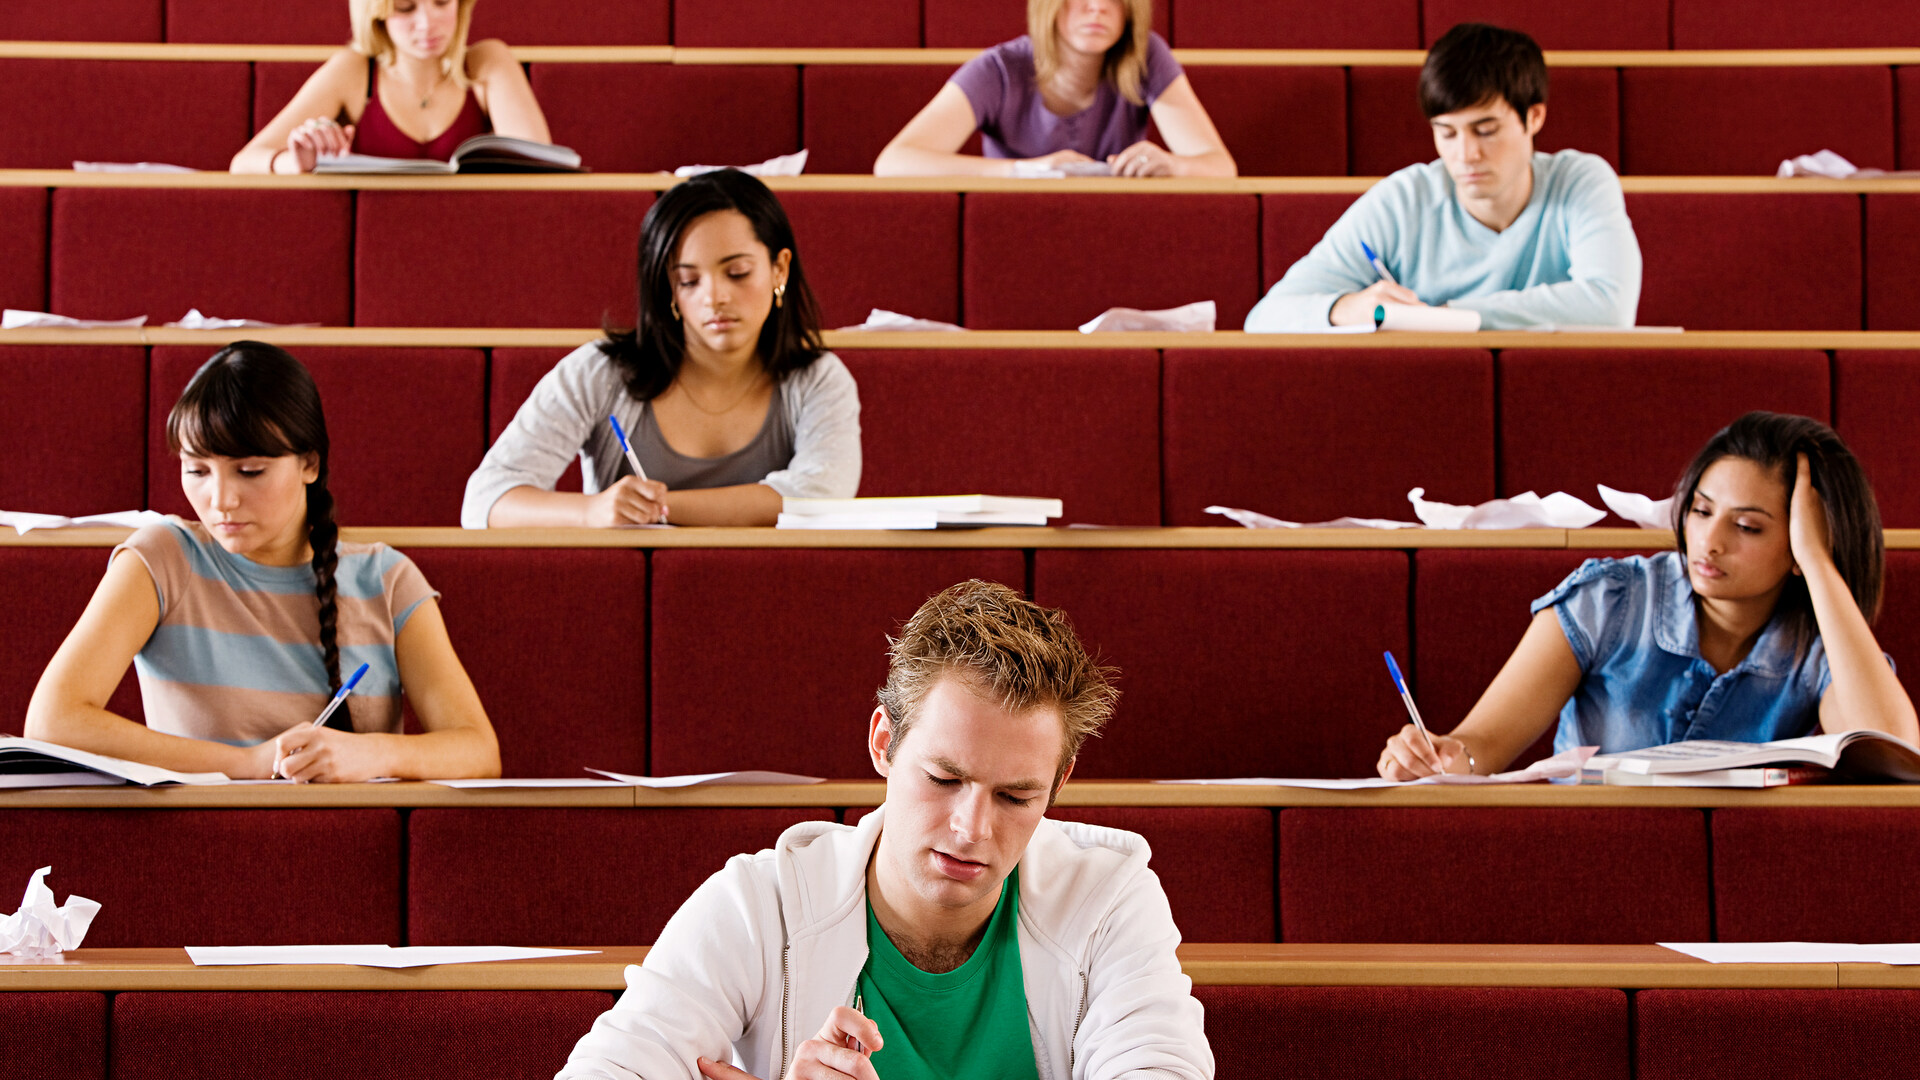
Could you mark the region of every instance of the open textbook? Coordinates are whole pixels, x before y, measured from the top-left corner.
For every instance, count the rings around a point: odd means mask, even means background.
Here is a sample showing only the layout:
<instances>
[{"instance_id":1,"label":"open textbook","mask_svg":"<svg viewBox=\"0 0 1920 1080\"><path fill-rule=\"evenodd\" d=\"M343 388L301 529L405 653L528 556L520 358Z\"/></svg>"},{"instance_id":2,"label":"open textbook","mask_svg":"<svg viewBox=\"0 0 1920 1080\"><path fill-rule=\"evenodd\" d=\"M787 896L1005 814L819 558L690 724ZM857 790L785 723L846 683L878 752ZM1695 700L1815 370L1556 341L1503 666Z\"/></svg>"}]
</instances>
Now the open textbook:
<instances>
[{"instance_id":1,"label":"open textbook","mask_svg":"<svg viewBox=\"0 0 1920 1080\"><path fill-rule=\"evenodd\" d=\"M1587 762L1586 769L1648 775L1686 774L1773 766L1810 765L1829 769L1840 776L1920 782L1920 748L1895 736L1874 730L1857 730L1760 743L1708 740L1685 741L1618 754L1595 756Z\"/></svg>"},{"instance_id":2,"label":"open textbook","mask_svg":"<svg viewBox=\"0 0 1920 1080\"><path fill-rule=\"evenodd\" d=\"M124 784L128 782L147 786L169 783L200 785L230 783L229 779L223 772L181 773L159 767L91 753L39 740L14 736L0 736L0 789Z\"/></svg>"},{"instance_id":3,"label":"open textbook","mask_svg":"<svg viewBox=\"0 0 1920 1080\"><path fill-rule=\"evenodd\" d=\"M450 160L393 158L354 154L320 156L313 170L316 174L342 173L404 175L448 175L459 173L584 172L578 153L567 147L494 134L482 134L466 140L455 150Z\"/></svg>"}]
</instances>

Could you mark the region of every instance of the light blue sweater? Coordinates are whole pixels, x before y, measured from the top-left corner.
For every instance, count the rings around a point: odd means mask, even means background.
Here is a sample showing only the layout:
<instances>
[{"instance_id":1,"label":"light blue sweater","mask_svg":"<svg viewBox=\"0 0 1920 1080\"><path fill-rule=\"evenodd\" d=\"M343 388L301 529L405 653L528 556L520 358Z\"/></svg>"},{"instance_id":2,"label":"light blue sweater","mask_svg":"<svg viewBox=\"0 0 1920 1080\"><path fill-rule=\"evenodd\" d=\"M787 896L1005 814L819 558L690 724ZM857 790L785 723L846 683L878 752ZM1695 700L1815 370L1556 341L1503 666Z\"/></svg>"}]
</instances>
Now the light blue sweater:
<instances>
[{"instance_id":1,"label":"light blue sweater","mask_svg":"<svg viewBox=\"0 0 1920 1080\"><path fill-rule=\"evenodd\" d=\"M1340 296L1366 288L1378 279L1361 246L1371 246L1400 284L1412 289L1424 302L1480 311L1483 329L1511 329L1550 325L1634 325L1643 265L1618 179L1604 158L1573 150L1533 155L1534 188L1527 207L1505 231L1496 233L1471 216L1454 197L1453 183L1441 160L1408 167L1387 177L1363 194L1248 314L1244 328L1250 332L1308 332L1327 328L1330 310Z\"/></svg>"}]
</instances>

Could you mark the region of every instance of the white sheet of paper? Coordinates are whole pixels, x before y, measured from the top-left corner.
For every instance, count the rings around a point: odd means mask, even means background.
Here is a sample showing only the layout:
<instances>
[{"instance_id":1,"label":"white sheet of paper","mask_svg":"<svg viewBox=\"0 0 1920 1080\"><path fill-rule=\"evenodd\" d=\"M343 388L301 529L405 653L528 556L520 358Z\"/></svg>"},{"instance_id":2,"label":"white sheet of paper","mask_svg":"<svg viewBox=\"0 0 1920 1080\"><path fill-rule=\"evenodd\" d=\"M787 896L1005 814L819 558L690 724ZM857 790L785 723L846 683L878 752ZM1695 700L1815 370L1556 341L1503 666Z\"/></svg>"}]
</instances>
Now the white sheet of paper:
<instances>
[{"instance_id":1,"label":"white sheet of paper","mask_svg":"<svg viewBox=\"0 0 1920 1080\"><path fill-rule=\"evenodd\" d=\"M382 945L340 945L187 947L186 951L196 966L303 965L349 965L388 968L403 968L456 963L470 963L594 954L599 950L587 950L486 946L393 947Z\"/></svg>"},{"instance_id":2,"label":"white sheet of paper","mask_svg":"<svg viewBox=\"0 0 1920 1080\"><path fill-rule=\"evenodd\" d=\"M1388 519L1344 517L1322 522L1306 523L1291 522L1248 510L1215 505L1205 508L1205 512L1223 515L1247 528L1269 529L1365 528L1391 530L1423 527L1417 522L1407 522Z\"/></svg>"},{"instance_id":3,"label":"white sheet of paper","mask_svg":"<svg viewBox=\"0 0 1920 1080\"><path fill-rule=\"evenodd\" d=\"M780 772L751 770L655 777L637 776L588 767L588 771L634 786L662 789L725 784L748 785L811 784L824 783L824 778Z\"/></svg>"},{"instance_id":4,"label":"white sheet of paper","mask_svg":"<svg viewBox=\"0 0 1920 1080\"><path fill-rule=\"evenodd\" d=\"M1614 489L1602 484L1596 484L1602 500L1613 513L1645 529L1660 530L1671 530L1671 516L1672 496L1657 501L1645 495Z\"/></svg>"},{"instance_id":5,"label":"white sheet of paper","mask_svg":"<svg viewBox=\"0 0 1920 1080\"><path fill-rule=\"evenodd\" d=\"M1012 177L1018 179L1050 179L1070 177L1104 177L1113 175L1110 167L1103 161L1067 162L1049 166L1025 159L1016 159L1013 164Z\"/></svg>"},{"instance_id":6,"label":"white sheet of paper","mask_svg":"<svg viewBox=\"0 0 1920 1080\"><path fill-rule=\"evenodd\" d=\"M1379 777L1340 779L1298 778L1244 778L1161 780L1156 783L1217 786L1277 786L1340 791L1431 785L1474 785L1524 783L1577 776L1583 765L1596 751L1597 747L1577 747L1544 759L1526 768L1486 776L1452 775L1431 776L1411 781L1396 781Z\"/></svg>"},{"instance_id":7,"label":"white sheet of paper","mask_svg":"<svg viewBox=\"0 0 1920 1080\"><path fill-rule=\"evenodd\" d=\"M188 167L166 163L146 162L98 162L77 160L72 162L74 172L176 174L191 173L198 171Z\"/></svg>"},{"instance_id":8,"label":"white sheet of paper","mask_svg":"<svg viewBox=\"0 0 1920 1080\"><path fill-rule=\"evenodd\" d=\"M1204 300L1168 309L1146 310L1123 307L1111 308L1077 328L1083 333L1133 331L1187 332L1211 332L1215 329L1217 310L1214 300Z\"/></svg>"},{"instance_id":9,"label":"white sheet of paper","mask_svg":"<svg viewBox=\"0 0 1920 1080\"><path fill-rule=\"evenodd\" d=\"M152 510L135 510L85 516L74 518L57 515L32 513L17 511L0 511L0 526L12 526L20 536L38 528L53 528L99 526L138 528L166 521L166 516Z\"/></svg>"},{"instance_id":10,"label":"white sheet of paper","mask_svg":"<svg viewBox=\"0 0 1920 1080\"><path fill-rule=\"evenodd\" d=\"M844 331L912 331L965 332L966 328L955 324L934 320L917 318L884 309L873 308L863 323L841 328Z\"/></svg>"},{"instance_id":11,"label":"white sheet of paper","mask_svg":"<svg viewBox=\"0 0 1920 1080\"><path fill-rule=\"evenodd\" d=\"M0 329L51 328L76 329L101 328L132 328L144 326L147 320L146 315L120 320L83 320L42 312L11 309L0 310Z\"/></svg>"},{"instance_id":12,"label":"white sheet of paper","mask_svg":"<svg viewBox=\"0 0 1920 1080\"><path fill-rule=\"evenodd\" d=\"M793 154L780 155L759 163L737 167L741 172L758 177L798 176L802 174L808 157L808 150L804 148ZM684 178L722 170L733 166L691 165L674 169L674 176Z\"/></svg>"},{"instance_id":13,"label":"white sheet of paper","mask_svg":"<svg viewBox=\"0 0 1920 1080\"><path fill-rule=\"evenodd\" d=\"M316 323L280 324L243 318L222 318L204 315L196 308L192 308L178 320L163 325L169 328L192 329L208 329L267 328L290 326L311 327L321 325Z\"/></svg>"},{"instance_id":14,"label":"white sheet of paper","mask_svg":"<svg viewBox=\"0 0 1920 1080\"><path fill-rule=\"evenodd\" d=\"M480 779L447 779L428 781L434 784L459 789L487 789L510 788L549 789L623 787L632 786L620 780L583 777L579 778L502 778Z\"/></svg>"},{"instance_id":15,"label":"white sheet of paper","mask_svg":"<svg viewBox=\"0 0 1920 1080\"><path fill-rule=\"evenodd\" d=\"M1920 943L1865 944L1786 941L1773 942L1658 943L1663 947L1713 963L1880 963L1894 965L1920 965Z\"/></svg>"},{"instance_id":16,"label":"white sheet of paper","mask_svg":"<svg viewBox=\"0 0 1920 1080\"><path fill-rule=\"evenodd\" d=\"M1430 528L1449 529L1585 528L1603 519L1606 513L1565 492L1555 492L1543 498L1531 491L1510 498L1490 500L1474 506L1441 503L1424 499L1425 489L1417 487L1410 490L1408 496L1417 517Z\"/></svg>"}]
</instances>

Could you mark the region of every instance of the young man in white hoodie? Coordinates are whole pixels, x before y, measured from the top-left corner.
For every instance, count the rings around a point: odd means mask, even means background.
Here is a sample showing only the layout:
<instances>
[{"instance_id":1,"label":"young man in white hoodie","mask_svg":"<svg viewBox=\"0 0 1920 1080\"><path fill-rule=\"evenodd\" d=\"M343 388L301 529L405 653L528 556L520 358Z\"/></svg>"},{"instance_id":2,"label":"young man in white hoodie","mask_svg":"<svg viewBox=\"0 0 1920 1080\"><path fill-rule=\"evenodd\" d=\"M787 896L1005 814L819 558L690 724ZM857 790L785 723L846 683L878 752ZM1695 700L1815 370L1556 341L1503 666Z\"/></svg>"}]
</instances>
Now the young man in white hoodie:
<instances>
[{"instance_id":1,"label":"young man in white hoodie","mask_svg":"<svg viewBox=\"0 0 1920 1080\"><path fill-rule=\"evenodd\" d=\"M1142 837L1122 831L1044 819L1084 740L1110 717L1117 692L1077 638L1063 613L1038 607L1004 586L969 580L924 603L892 644L890 673L869 724L869 754L887 784L886 803L852 827L815 822L787 829L772 849L736 857L698 889L669 922L642 966L628 968L626 993L577 1044L559 1078L759 1080L905 1080L950 1076L1076 1080L1147 1076L1204 1080L1214 1073L1200 1007L1174 953L1180 939Z\"/></svg>"}]
</instances>

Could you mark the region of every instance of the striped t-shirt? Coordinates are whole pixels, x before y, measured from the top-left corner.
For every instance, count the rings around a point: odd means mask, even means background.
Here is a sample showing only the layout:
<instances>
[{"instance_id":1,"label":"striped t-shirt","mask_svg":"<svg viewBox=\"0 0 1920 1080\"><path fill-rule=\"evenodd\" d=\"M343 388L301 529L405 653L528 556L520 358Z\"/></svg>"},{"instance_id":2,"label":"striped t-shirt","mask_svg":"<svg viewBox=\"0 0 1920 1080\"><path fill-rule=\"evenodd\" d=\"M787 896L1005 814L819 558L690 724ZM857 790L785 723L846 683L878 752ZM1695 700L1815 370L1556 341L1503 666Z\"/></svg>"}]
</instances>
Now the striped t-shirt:
<instances>
[{"instance_id":1,"label":"striped t-shirt","mask_svg":"<svg viewBox=\"0 0 1920 1080\"><path fill-rule=\"evenodd\" d=\"M317 716L329 699L328 678L319 641L319 612L311 564L283 567L262 565L223 549L200 523L173 519L139 529L113 552L129 551L144 562L156 585L160 611L159 625L135 658L147 726L157 731L244 746L264 741ZM364 662L370 669L345 704L355 731L399 733L401 729L401 689L393 642L402 626L423 601L436 595L412 560L382 543L339 543L337 572L339 668L343 679Z\"/></svg>"}]
</instances>

